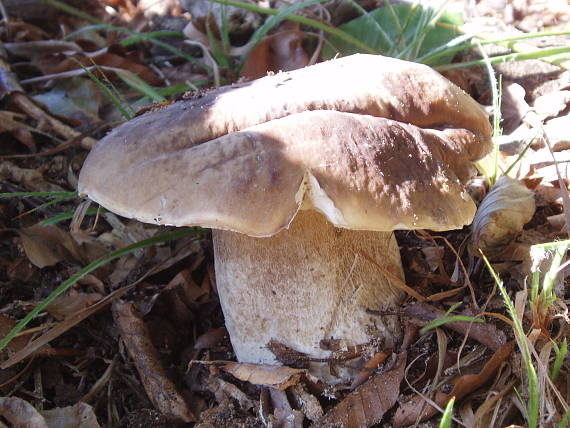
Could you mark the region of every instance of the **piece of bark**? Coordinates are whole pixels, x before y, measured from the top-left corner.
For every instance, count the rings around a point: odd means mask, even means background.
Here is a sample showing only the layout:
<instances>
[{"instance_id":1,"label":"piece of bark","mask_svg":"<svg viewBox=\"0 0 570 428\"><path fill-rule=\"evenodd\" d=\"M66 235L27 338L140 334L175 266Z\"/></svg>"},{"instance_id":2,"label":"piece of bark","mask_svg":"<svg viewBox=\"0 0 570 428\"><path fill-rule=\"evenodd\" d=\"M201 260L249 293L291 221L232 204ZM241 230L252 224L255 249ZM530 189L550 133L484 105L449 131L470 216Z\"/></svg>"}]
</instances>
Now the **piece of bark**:
<instances>
[{"instance_id":1,"label":"piece of bark","mask_svg":"<svg viewBox=\"0 0 570 428\"><path fill-rule=\"evenodd\" d=\"M196 420L187 404L174 385L167 376L160 362L158 353L151 341L149 331L143 320L137 314L133 304L117 301L113 305L113 314L120 332L121 338L139 373L141 381L150 400L159 411L170 420L176 422L188 423Z\"/></svg>"}]
</instances>

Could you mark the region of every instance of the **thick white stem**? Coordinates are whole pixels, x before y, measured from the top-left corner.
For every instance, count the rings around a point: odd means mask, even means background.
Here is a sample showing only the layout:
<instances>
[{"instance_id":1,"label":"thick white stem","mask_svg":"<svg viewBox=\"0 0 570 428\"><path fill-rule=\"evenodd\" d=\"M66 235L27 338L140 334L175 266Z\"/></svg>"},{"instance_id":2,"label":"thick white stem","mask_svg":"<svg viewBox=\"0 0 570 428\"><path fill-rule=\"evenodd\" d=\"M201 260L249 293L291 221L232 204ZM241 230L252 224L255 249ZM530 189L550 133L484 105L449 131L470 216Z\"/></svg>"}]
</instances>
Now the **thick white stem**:
<instances>
[{"instance_id":1,"label":"thick white stem","mask_svg":"<svg viewBox=\"0 0 570 428\"><path fill-rule=\"evenodd\" d=\"M320 341L324 339L340 339L345 346L364 344L376 336L391 346L399 339L401 332L397 317L371 315L365 311L395 309L403 296L399 288L360 254L367 254L398 278L403 278L399 251L393 233L360 231L335 228L321 214L314 211L299 211L289 229L285 230L270 238L253 238L239 233L213 230L217 285L226 324L238 361L277 364L276 358L265 345L272 339L295 350L316 358L327 358L331 353L320 348Z\"/></svg>"}]
</instances>

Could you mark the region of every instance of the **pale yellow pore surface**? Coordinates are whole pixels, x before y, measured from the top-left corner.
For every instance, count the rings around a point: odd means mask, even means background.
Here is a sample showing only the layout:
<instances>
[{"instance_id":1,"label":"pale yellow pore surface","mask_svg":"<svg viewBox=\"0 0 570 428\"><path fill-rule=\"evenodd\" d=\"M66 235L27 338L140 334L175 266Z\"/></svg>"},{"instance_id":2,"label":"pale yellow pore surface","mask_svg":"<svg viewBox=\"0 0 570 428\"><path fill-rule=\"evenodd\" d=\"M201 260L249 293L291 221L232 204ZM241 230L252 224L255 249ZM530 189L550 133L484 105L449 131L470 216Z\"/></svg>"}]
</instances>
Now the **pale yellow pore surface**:
<instances>
[{"instance_id":1,"label":"pale yellow pore surface","mask_svg":"<svg viewBox=\"0 0 570 428\"><path fill-rule=\"evenodd\" d=\"M275 356L265 346L271 339L315 358L324 358L330 355L329 351L322 350L319 345L322 339L341 339L345 345L365 344L374 336L384 340L387 348L399 342L400 328L397 316L378 316L367 313L367 309L378 310L395 308L402 297L402 292L373 265L359 254L366 253L399 279L403 276L398 247L392 232L355 231L333 227L320 213L310 210L300 210L290 227L269 238L256 238L228 231L213 230L217 286L226 323L238 361L276 364Z\"/></svg>"}]
</instances>

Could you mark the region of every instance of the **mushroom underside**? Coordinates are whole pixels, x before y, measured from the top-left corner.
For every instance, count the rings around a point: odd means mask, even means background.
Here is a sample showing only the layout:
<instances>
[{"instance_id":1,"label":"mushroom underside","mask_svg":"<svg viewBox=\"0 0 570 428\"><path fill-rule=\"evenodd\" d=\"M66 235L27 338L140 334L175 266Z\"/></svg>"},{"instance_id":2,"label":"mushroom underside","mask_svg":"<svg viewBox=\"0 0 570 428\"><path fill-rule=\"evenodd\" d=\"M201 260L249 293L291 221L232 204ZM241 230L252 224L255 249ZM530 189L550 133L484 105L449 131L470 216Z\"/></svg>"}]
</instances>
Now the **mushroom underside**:
<instances>
[{"instance_id":1,"label":"mushroom underside","mask_svg":"<svg viewBox=\"0 0 570 428\"><path fill-rule=\"evenodd\" d=\"M320 212L309 210L300 210L289 228L269 238L257 238L229 231L213 230L217 286L227 328L238 360L244 362L275 364L280 363L267 346L270 342L280 344L316 359L327 359L333 351L323 349L321 342L331 340L342 349L380 339L386 347L391 347L399 341L401 333L397 317L392 315L380 316L370 314L367 310L381 311L396 308L404 295L396 282L404 278L397 243L392 232L357 231L333 227ZM310 363L311 373L329 381L334 381L335 375L330 373L327 363ZM367 255L382 265L382 270L365 259Z\"/></svg>"}]
</instances>

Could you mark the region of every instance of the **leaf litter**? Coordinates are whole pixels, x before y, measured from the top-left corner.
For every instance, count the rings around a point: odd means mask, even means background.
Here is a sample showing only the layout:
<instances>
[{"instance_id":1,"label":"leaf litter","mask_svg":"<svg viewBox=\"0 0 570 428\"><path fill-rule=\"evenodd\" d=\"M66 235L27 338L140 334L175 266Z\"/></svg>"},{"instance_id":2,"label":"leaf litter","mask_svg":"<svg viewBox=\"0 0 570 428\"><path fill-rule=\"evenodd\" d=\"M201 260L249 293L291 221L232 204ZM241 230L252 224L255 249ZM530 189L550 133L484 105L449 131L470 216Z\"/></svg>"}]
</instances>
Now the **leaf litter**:
<instances>
[{"instance_id":1,"label":"leaf litter","mask_svg":"<svg viewBox=\"0 0 570 428\"><path fill-rule=\"evenodd\" d=\"M12 423L32 423L36 426L133 426L135 418L147 424L161 416L171 421L197 421L197 426L271 425L276 426L372 426L379 423L400 427L438 414L453 395L457 400L454 418L471 427L520 423L526 393L520 356L512 350L512 330L494 286L466 247L467 230L445 233L446 245L436 238L397 232L409 286L430 303L411 300L400 315L418 326L443 318L444 323L412 340L399 352L364 343L349 356L359 358L361 369L357 384L325 388L302 368L245 364L232 361L233 355L217 299L210 244L207 235L140 250L94 272L48 306L47 312L12 342L3 357L0 381L1 415ZM103 97L81 67L97 66L94 74L125 94L121 102L149 104L148 96L124 85L112 68L133 72L153 87L173 87L208 78L207 72L146 41L124 47L116 33L87 31L63 39L86 25L84 20L48 6L49 14L62 32L33 17L34 9L10 18L2 35L3 49L0 54L1 135L4 155L46 153L42 158L0 159L0 178L4 192L73 190L82 160L103 130L85 130L87 124L120 119L115 108ZM529 339L544 368L556 355L552 342L568 335L564 280L558 280L552 312L545 315L520 302L532 261L530 246L567 235L563 197L567 191L569 84L568 75L551 68L547 83L533 81L533 66L522 63L504 71L503 105L506 135L502 139L501 163L513 180L502 179L491 189L482 188L483 199L470 246L485 248L510 283L521 319L535 321ZM38 226L54 212L40 196L20 200L0 198L0 279L3 285L0 325L2 335L63 280L104 253L157 233L154 228L130 223L100 213L85 217L79 226ZM176 4L165 9L171 16L141 1L111 0L80 6L95 19L137 31L175 27L179 31L192 23L208 49L224 45L222 15L214 17L214 32L208 34L205 15L194 23ZM246 61L241 75L254 76L309 64L310 38L321 44L323 37L297 25L281 24L265 36ZM476 6L480 18L498 17L520 29L533 31L567 22L568 12L559 1L549 6L537 1L514 2L499 10L493 2L482 0ZM219 52L215 61L228 60L219 77L231 81L237 77L235 64L245 50L243 43L261 24L261 16L255 16L231 36L227 51ZM549 386L547 372L539 370L545 413L559 420L570 398L561 395L568 370L564 364L558 379ZM473 70L457 74L464 87L484 102L483 74ZM304 356L282 347L279 352L293 364L304 362ZM76 388L93 407L72 398L64 388ZM484 318L484 324L444 318L456 315ZM64 168L57 168L53 156L56 150L66 159ZM60 201L54 207L73 212L73 201ZM188 47L179 39L174 45L187 53ZM328 12L321 8L311 12L325 18ZM9 14L15 10L12 1L5 1ZM341 366L343 357L328 364ZM21 217L35 206L43 208Z\"/></svg>"}]
</instances>

